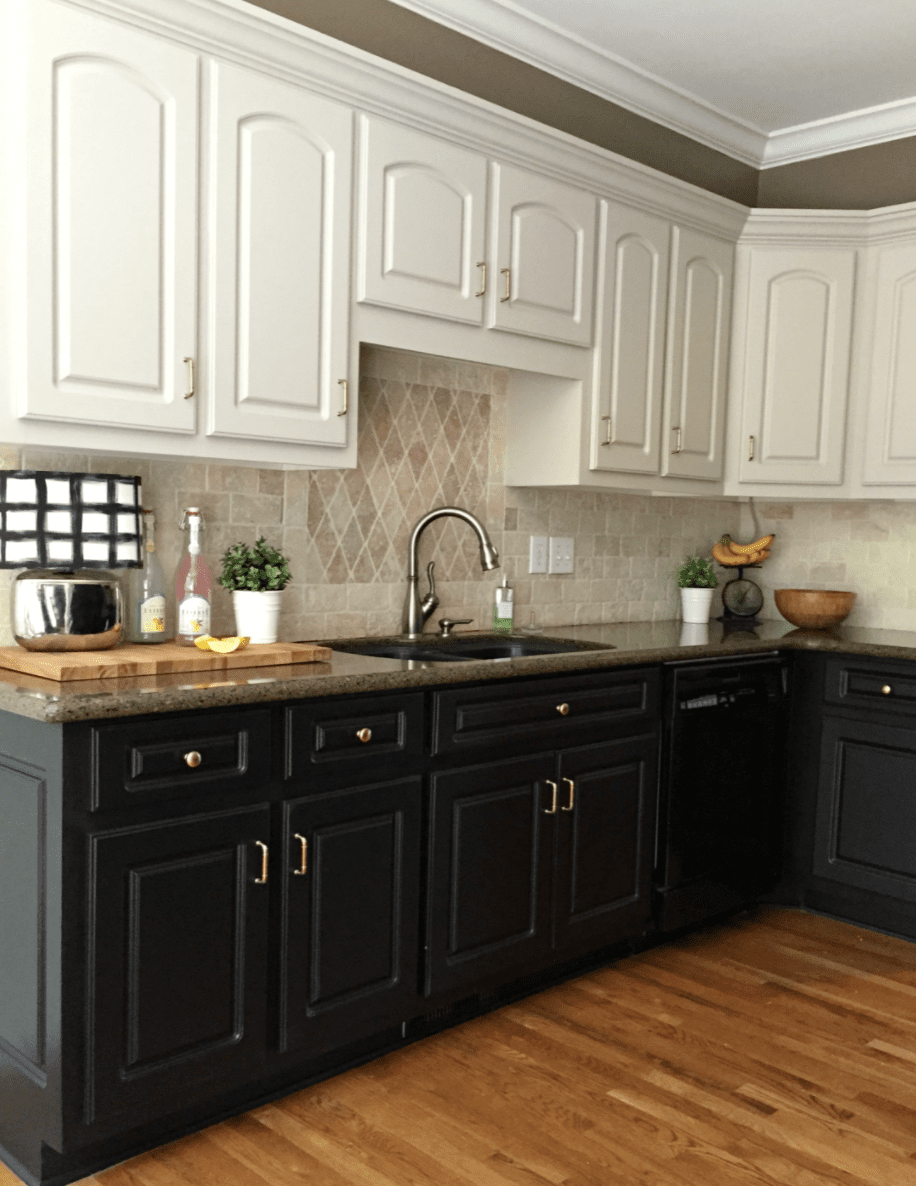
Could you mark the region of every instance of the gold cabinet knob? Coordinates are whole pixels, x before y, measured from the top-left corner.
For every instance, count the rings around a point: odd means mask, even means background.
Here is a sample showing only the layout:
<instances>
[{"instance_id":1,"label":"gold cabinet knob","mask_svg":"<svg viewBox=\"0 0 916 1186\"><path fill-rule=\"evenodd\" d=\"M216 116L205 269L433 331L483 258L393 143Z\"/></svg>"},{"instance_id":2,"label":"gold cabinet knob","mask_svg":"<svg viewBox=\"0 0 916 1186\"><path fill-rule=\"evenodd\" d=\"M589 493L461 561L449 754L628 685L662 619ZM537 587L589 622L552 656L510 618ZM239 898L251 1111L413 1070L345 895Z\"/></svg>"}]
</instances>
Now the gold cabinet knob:
<instances>
[{"instance_id":1,"label":"gold cabinet knob","mask_svg":"<svg viewBox=\"0 0 916 1186\"><path fill-rule=\"evenodd\" d=\"M196 768L201 764L202 760L201 754L197 751L190 751L184 755L184 760L187 766L191 768Z\"/></svg>"},{"instance_id":2,"label":"gold cabinet knob","mask_svg":"<svg viewBox=\"0 0 916 1186\"><path fill-rule=\"evenodd\" d=\"M364 743L368 743L372 737L372 732L370 728L364 727L357 731L356 735L359 740Z\"/></svg>"},{"instance_id":3,"label":"gold cabinet knob","mask_svg":"<svg viewBox=\"0 0 916 1186\"><path fill-rule=\"evenodd\" d=\"M570 707L568 703L563 703L557 706L557 710L560 715L564 716L568 715L570 711Z\"/></svg>"},{"instance_id":4,"label":"gold cabinet knob","mask_svg":"<svg viewBox=\"0 0 916 1186\"><path fill-rule=\"evenodd\" d=\"M881 692L885 695L890 695L892 691L892 687L888 684L882 685Z\"/></svg>"}]
</instances>

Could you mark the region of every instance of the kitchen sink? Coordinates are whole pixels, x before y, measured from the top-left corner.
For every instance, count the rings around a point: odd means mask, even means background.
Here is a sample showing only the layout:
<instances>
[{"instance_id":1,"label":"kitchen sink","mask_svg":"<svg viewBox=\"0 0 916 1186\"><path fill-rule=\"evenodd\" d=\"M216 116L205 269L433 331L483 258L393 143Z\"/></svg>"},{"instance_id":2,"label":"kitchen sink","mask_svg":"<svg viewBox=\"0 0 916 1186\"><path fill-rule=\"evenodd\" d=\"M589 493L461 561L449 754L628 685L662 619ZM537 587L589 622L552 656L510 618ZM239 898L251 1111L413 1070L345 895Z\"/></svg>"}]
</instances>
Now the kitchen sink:
<instances>
[{"instance_id":1,"label":"kitchen sink","mask_svg":"<svg viewBox=\"0 0 916 1186\"><path fill-rule=\"evenodd\" d=\"M375 639L371 638L330 640L325 643L334 650L348 653L422 662L458 662L507 659L598 650L615 649L605 644L547 637L483 635L453 635L445 639L431 634L415 640L403 638Z\"/></svg>"}]
</instances>

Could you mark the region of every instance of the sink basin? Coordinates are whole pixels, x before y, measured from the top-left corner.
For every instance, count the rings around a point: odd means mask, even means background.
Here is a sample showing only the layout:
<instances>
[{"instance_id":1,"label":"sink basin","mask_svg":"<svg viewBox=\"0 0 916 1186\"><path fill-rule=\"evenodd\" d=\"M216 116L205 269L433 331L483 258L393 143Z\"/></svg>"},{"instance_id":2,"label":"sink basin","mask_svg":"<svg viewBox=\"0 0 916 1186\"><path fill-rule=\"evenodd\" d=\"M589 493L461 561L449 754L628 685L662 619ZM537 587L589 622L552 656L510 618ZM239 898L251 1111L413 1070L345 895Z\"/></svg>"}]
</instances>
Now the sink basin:
<instances>
[{"instance_id":1,"label":"sink basin","mask_svg":"<svg viewBox=\"0 0 916 1186\"><path fill-rule=\"evenodd\" d=\"M430 635L417 640L403 639L356 639L330 640L326 644L334 650L356 654L422 662L458 662L507 659L596 650L608 650L614 648L602 644L545 637L513 636L459 635L446 638Z\"/></svg>"}]
</instances>

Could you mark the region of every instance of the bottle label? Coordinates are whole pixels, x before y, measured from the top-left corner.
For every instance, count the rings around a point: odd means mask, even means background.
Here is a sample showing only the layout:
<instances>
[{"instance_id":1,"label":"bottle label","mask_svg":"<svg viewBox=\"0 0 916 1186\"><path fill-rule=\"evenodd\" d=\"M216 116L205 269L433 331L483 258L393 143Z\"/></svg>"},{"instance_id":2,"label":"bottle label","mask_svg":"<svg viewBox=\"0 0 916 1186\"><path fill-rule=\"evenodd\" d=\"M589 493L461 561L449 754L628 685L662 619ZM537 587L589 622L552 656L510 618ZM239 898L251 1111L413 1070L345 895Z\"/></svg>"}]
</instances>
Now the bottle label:
<instances>
[{"instance_id":1,"label":"bottle label","mask_svg":"<svg viewBox=\"0 0 916 1186\"><path fill-rule=\"evenodd\" d=\"M165 620L166 612L166 603L164 594L152 595L141 603L139 609L139 629L142 634L164 633L166 626Z\"/></svg>"},{"instance_id":2,"label":"bottle label","mask_svg":"<svg viewBox=\"0 0 916 1186\"><path fill-rule=\"evenodd\" d=\"M511 594L512 590L498 590L496 598L494 621L495 628L511 628L513 623L513 602ZM508 596L504 595L508 592Z\"/></svg>"},{"instance_id":3,"label":"bottle label","mask_svg":"<svg viewBox=\"0 0 916 1186\"><path fill-rule=\"evenodd\" d=\"M210 605L206 598L197 595L193 595L183 599L179 604L178 617L178 633L185 637L194 637L209 633L210 623Z\"/></svg>"}]
</instances>

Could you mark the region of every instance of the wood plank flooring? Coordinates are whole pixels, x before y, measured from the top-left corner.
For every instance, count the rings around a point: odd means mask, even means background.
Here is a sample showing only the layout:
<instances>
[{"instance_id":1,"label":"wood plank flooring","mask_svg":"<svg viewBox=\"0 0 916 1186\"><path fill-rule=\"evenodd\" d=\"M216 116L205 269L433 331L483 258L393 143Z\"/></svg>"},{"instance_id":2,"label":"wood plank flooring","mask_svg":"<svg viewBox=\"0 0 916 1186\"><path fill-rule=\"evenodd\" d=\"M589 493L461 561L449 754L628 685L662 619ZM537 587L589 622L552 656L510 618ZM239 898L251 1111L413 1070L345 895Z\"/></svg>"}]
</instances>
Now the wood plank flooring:
<instances>
[{"instance_id":1,"label":"wood plank flooring","mask_svg":"<svg viewBox=\"0 0 916 1186\"><path fill-rule=\"evenodd\" d=\"M801 912L767 908L577 979L309 1089L86 1179L84 1186L653 1186L916 1186L916 945ZM18 1182L0 1167L0 1186Z\"/></svg>"}]
</instances>

